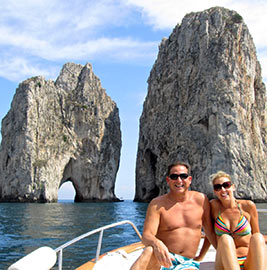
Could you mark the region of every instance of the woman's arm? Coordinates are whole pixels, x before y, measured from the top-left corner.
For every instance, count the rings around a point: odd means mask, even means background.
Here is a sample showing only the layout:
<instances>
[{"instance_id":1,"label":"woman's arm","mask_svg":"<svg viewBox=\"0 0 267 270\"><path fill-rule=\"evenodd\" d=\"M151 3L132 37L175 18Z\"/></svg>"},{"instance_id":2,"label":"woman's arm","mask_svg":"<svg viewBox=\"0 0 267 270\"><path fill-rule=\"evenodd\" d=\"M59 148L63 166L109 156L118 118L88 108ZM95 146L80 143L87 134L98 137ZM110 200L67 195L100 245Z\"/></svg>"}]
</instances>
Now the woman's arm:
<instances>
[{"instance_id":1,"label":"woman's arm","mask_svg":"<svg viewBox=\"0 0 267 270\"><path fill-rule=\"evenodd\" d=\"M259 226L258 215L258 214L255 203L251 201L247 201L246 204L246 209L243 210L247 210L245 211L249 212L250 218L250 223L252 230L252 234L259 232L260 232Z\"/></svg>"},{"instance_id":2,"label":"woman's arm","mask_svg":"<svg viewBox=\"0 0 267 270\"><path fill-rule=\"evenodd\" d=\"M205 235L205 238L199 254L198 256L193 259L197 261L202 261L204 258L206 254L209 249L210 245L211 245L207 237Z\"/></svg>"},{"instance_id":3,"label":"woman's arm","mask_svg":"<svg viewBox=\"0 0 267 270\"><path fill-rule=\"evenodd\" d=\"M195 258L196 261L201 261L203 260L205 256L208 251L211 244L206 235L202 246L198 256L196 257ZM213 233L217 243L217 241L214 230L214 217L216 210L216 202L214 199L209 202L210 206L210 218L212 226L212 233Z\"/></svg>"},{"instance_id":4,"label":"woman's arm","mask_svg":"<svg viewBox=\"0 0 267 270\"><path fill-rule=\"evenodd\" d=\"M209 201L206 195L205 196L204 207L203 224L204 229L206 236L211 244L216 248L217 247L217 243L216 236L214 232L213 222L211 210L211 206Z\"/></svg>"}]
</instances>

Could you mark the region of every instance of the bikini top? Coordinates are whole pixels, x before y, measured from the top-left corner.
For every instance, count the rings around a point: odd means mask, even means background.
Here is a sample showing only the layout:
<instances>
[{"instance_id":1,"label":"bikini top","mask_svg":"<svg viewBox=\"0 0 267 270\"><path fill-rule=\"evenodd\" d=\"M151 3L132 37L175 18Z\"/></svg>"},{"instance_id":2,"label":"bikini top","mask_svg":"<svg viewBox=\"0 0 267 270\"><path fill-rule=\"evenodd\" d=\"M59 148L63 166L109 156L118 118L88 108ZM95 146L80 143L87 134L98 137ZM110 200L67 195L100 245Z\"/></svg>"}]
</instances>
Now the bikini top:
<instances>
[{"instance_id":1,"label":"bikini top","mask_svg":"<svg viewBox=\"0 0 267 270\"><path fill-rule=\"evenodd\" d=\"M225 224L221 215L221 212L216 219L214 227L216 235L220 236L224 234L227 234L232 236L235 234L239 236L243 236L247 235L251 233L251 228L250 224L247 219L243 214L238 203L237 204L237 205L241 215L237 225L233 232L232 232L228 229L226 224Z\"/></svg>"}]
</instances>

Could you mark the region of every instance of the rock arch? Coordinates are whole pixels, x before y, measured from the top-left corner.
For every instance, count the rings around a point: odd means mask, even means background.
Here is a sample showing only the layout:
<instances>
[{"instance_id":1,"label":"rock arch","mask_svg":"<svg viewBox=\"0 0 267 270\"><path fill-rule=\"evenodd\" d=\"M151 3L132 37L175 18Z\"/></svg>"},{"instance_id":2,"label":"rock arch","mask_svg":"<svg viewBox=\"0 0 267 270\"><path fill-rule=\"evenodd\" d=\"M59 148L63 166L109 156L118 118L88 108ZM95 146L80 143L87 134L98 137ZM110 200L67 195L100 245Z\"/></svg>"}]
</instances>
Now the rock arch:
<instances>
[{"instance_id":1,"label":"rock arch","mask_svg":"<svg viewBox=\"0 0 267 270\"><path fill-rule=\"evenodd\" d=\"M43 77L35 77L22 82L19 86L13 99L11 109L2 121L2 138L0 154L0 201L43 202L52 202L57 201L58 189L66 180L71 179L76 191L75 201L111 201L118 200L114 193L115 180L119 165L121 145L120 119L117 106L106 93L102 87L100 81L94 74L90 63L84 66L68 63L63 66L59 76L55 82L50 80L46 81Z\"/></svg>"}]
</instances>

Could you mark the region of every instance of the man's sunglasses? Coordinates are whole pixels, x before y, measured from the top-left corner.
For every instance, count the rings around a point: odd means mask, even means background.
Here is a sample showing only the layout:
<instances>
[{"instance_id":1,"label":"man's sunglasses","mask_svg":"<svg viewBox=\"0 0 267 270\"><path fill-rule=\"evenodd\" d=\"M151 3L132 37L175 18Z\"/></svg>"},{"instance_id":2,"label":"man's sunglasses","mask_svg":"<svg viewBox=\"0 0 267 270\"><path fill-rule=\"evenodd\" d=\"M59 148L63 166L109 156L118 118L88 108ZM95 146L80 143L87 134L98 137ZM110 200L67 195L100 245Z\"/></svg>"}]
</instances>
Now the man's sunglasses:
<instances>
[{"instance_id":1,"label":"man's sunglasses","mask_svg":"<svg viewBox=\"0 0 267 270\"><path fill-rule=\"evenodd\" d=\"M218 191L222 189L222 187L226 189L229 189L232 185L233 184L229 181L227 182L222 183L224 184L214 184L213 187L215 191Z\"/></svg>"},{"instance_id":2,"label":"man's sunglasses","mask_svg":"<svg viewBox=\"0 0 267 270\"><path fill-rule=\"evenodd\" d=\"M169 178L172 180L177 180L180 176L181 180L186 180L184 179L188 178L189 175L184 173L180 174L173 174L169 175Z\"/></svg>"}]
</instances>

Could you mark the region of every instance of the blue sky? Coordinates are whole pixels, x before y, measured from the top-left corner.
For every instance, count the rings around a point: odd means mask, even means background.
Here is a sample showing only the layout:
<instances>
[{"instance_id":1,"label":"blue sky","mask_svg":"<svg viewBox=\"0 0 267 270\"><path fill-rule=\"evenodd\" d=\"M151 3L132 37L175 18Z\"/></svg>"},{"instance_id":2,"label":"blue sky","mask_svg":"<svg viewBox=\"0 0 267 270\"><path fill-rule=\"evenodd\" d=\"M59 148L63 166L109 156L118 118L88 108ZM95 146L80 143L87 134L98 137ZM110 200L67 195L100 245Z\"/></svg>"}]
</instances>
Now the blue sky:
<instances>
[{"instance_id":1,"label":"blue sky","mask_svg":"<svg viewBox=\"0 0 267 270\"><path fill-rule=\"evenodd\" d=\"M250 0L202 0L69 0L0 0L0 119L4 117L8 111L17 86L22 81L33 76L41 75L48 79L56 79L64 63L69 62L84 64L88 62L92 64L94 73L100 78L102 85L106 90L108 95L116 102L120 112L122 135L122 147L120 167L117 177L115 192L118 198L133 199L135 188L135 167L139 128L139 119L142 112L143 102L147 92L147 78L157 56L158 48L162 38L170 35L173 29L188 12L199 11L215 6L222 6L236 11L242 16L250 31L257 49L258 58L261 64L263 78L266 84L267 78L267 0L256 1ZM59 199L73 199L74 193L72 185L65 183L59 191Z\"/></svg>"}]
</instances>

